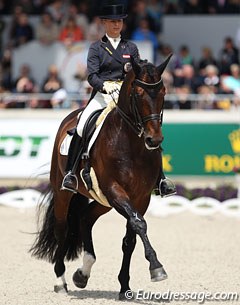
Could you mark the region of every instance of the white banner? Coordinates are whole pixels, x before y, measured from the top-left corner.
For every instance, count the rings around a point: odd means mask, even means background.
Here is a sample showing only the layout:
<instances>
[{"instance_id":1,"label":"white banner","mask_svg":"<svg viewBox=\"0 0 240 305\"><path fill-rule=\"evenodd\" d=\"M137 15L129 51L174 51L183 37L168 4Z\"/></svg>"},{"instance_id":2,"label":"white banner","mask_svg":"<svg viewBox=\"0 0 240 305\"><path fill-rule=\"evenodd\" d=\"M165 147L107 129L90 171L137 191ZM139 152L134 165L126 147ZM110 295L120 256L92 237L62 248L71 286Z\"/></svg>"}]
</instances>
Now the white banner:
<instances>
[{"instance_id":1,"label":"white banner","mask_svg":"<svg viewBox=\"0 0 240 305\"><path fill-rule=\"evenodd\" d=\"M52 152L54 141L60 122L58 119L30 119L26 118L19 119L0 119L0 178L40 178L44 177L43 174L49 173Z\"/></svg>"}]
</instances>

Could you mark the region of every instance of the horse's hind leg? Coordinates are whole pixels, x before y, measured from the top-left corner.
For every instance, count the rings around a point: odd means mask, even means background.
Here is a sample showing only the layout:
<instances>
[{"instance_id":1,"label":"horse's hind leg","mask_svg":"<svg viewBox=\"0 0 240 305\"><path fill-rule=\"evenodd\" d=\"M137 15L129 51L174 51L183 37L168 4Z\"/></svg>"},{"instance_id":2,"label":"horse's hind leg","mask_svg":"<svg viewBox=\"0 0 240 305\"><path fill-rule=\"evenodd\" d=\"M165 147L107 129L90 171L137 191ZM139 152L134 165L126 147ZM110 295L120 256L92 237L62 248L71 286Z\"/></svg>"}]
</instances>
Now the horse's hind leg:
<instances>
[{"instance_id":1,"label":"horse's hind leg","mask_svg":"<svg viewBox=\"0 0 240 305\"><path fill-rule=\"evenodd\" d=\"M75 285L79 288L85 288L87 284L89 277L90 277L91 269L96 260L96 256L94 250L93 242L92 237L92 229L94 224L99 217L109 211L110 209L99 205L96 201L92 201L89 207L84 214L84 216L81 220L81 232L83 240L83 246L84 250L83 261L82 266L76 270L76 271L73 275L73 281Z\"/></svg>"},{"instance_id":2,"label":"horse's hind leg","mask_svg":"<svg viewBox=\"0 0 240 305\"><path fill-rule=\"evenodd\" d=\"M67 219L69 204L70 199L64 196L58 198L55 195L54 214L55 218L54 227L54 233L56 240L57 244L57 248L55 253L54 262L55 262L54 269L57 279L56 284L54 287L54 292L61 292L63 291L68 292L67 288L67 284L65 278L65 268L64 259L67 251L67 247L66 240L68 227L67 226Z\"/></svg>"},{"instance_id":3,"label":"horse's hind leg","mask_svg":"<svg viewBox=\"0 0 240 305\"><path fill-rule=\"evenodd\" d=\"M126 299L125 295L126 291L130 290L129 283L130 277L129 272L130 262L136 243L136 235L128 221L127 223L127 229L125 237L123 239L122 245L123 257L121 269L119 274L118 277L121 287L119 298L121 300Z\"/></svg>"},{"instance_id":4,"label":"horse's hind leg","mask_svg":"<svg viewBox=\"0 0 240 305\"><path fill-rule=\"evenodd\" d=\"M65 279L65 266L64 262L65 256L68 260L72 260L78 257L78 253L81 251L82 243L82 239L81 235L79 231L80 221L81 216L84 215L85 211L88 206L88 199L84 196L78 193L73 195L71 199L67 198L61 194L61 197L55 207L55 229L54 231L57 242L57 248L55 256L55 264L54 269L57 279L57 283L53 290L57 292L65 290L67 293L67 285ZM65 200L64 202L63 197Z\"/></svg>"}]
</instances>

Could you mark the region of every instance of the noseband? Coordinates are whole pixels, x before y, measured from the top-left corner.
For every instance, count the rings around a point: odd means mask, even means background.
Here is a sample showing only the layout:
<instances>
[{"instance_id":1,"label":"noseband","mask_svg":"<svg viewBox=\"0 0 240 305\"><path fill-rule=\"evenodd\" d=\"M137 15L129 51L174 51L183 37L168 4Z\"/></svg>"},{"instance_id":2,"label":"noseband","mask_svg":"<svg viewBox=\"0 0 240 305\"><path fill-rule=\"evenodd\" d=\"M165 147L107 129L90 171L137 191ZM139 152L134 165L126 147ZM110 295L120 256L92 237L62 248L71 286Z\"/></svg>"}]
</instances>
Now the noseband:
<instances>
[{"instance_id":1,"label":"noseband","mask_svg":"<svg viewBox=\"0 0 240 305\"><path fill-rule=\"evenodd\" d=\"M137 107L137 98L135 94L134 95L135 87L137 86L141 87L144 91L146 91L151 98L153 98L156 96L156 92L158 92L163 85L163 83L162 79L155 83L147 83L138 79L135 79L132 84L132 91L130 97L130 110L133 116L134 120L134 122L117 104L117 110L121 116L139 137L141 137L144 132L144 124L149 121L156 120L160 121L160 125L162 125L163 113L163 108L162 108L160 113L155 113L142 117L141 116ZM151 92L148 90L154 90L153 92L151 91Z\"/></svg>"}]
</instances>

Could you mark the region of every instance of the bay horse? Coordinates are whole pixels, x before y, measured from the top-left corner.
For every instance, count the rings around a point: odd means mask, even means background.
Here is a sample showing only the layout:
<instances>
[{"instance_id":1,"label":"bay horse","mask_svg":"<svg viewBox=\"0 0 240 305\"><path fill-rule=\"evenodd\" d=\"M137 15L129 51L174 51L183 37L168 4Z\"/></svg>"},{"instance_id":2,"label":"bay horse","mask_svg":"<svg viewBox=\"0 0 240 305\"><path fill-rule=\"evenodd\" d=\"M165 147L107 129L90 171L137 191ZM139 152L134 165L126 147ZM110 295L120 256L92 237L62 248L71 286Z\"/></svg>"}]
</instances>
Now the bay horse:
<instances>
[{"instance_id":1,"label":"bay horse","mask_svg":"<svg viewBox=\"0 0 240 305\"><path fill-rule=\"evenodd\" d=\"M30 250L35 257L48 260L54 264L54 269L57 279L57 283L54 287L55 292L68 291L64 274L65 270L64 260L76 260L83 249L83 264L73 275L73 282L77 287L82 288L86 287L92 266L96 259L92 238L92 228L97 219L102 215L108 212L113 208L127 220L126 227L126 233L122 243L123 258L118 278L120 285L119 299L125 299L125 294L129 289L129 277L130 260L136 244L136 234L140 236L143 244L146 258L149 262L151 281L160 281L167 278L167 274L157 257L156 253L149 241L147 234L147 225L144 216L149 204L151 193L157 182L161 167L161 144L163 137L161 126L164 103L165 89L162 79L162 74L170 60L171 54L164 62L157 67L146 61L136 62L131 58L132 68L127 74L120 90L118 103L105 119L100 132L90 152L90 163L95 172L101 191L107 200L108 206L102 204L95 200L89 201L92 197L82 181L79 173L84 164L81 159L78 170L78 176L79 184L77 193L73 193L66 190L60 190L66 164L67 157L60 154L60 146L68 131L76 126L80 110L73 111L62 121L56 136L52 156L50 175L50 188L48 204L44 215L43 220L35 241Z\"/></svg>"}]
</instances>

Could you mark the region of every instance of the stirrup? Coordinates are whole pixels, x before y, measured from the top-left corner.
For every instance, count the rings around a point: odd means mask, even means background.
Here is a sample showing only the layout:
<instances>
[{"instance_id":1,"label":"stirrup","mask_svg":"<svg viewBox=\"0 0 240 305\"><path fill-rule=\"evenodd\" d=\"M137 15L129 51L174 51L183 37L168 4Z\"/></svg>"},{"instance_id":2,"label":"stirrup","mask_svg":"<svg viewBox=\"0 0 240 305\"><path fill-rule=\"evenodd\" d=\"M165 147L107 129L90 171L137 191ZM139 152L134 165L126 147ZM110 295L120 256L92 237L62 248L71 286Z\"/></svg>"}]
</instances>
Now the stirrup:
<instances>
[{"instance_id":1,"label":"stirrup","mask_svg":"<svg viewBox=\"0 0 240 305\"><path fill-rule=\"evenodd\" d=\"M174 184L170 179L166 178L165 179L161 179L161 180L158 187L155 191L155 194L158 195L159 195L164 198L167 197L171 196L176 194L176 188Z\"/></svg>"},{"instance_id":2,"label":"stirrup","mask_svg":"<svg viewBox=\"0 0 240 305\"><path fill-rule=\"evenodd\" d=\"M78 185L78 179L76 175L77 174L75 174L70 171L64 176L60 190L67 190L74 193L77 193ZM75 182L75 185L70 185L73 184L74 184ZM73 181L74 180L76 181Z\"/></svg>"}]
</instances>

